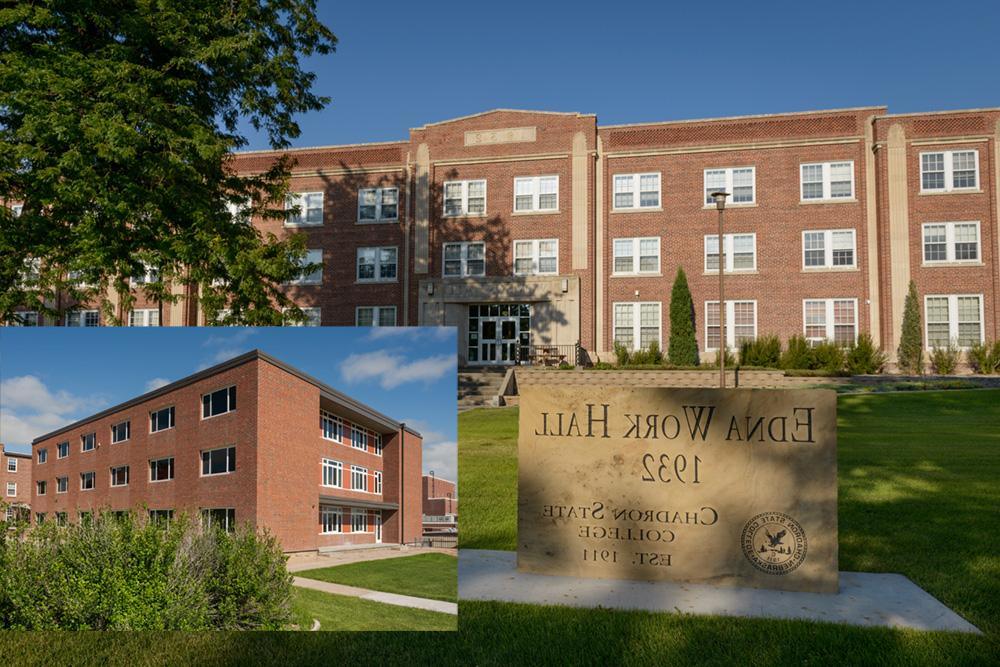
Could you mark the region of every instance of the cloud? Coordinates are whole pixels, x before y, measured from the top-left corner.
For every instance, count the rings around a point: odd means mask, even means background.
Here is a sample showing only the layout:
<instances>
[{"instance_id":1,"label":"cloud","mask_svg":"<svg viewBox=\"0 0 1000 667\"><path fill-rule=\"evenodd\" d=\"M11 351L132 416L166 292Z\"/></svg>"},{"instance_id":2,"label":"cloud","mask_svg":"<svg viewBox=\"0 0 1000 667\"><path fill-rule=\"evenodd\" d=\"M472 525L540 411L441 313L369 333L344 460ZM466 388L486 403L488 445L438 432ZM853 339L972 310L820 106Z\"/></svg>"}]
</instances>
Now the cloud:
<instances>
[{"instance_id":1,"label":"cloud","mask_svg":"<svg viewBox=\"0 0 1000 667\"><path fill-rule=\"evenodd\" d=\"M146 382L145 387L145 392L149 392L153 391L170 383L171 381L165 378L157 377L150 380Z\"/></svg>"},{"instance_id":2,"label":"cloud","mask_svg":"<svg viewBox=\"0 0 1000 667\"><path fill-rule=\"evenodd\" d=\"M254 346L248 341L258 333L257 328L247 327L235 327L230 329L222 328L219 333L208 336L202 343L202 348L216 348L195 370L200 371L233 358L251 350Z\"/></svg>"},{"instance_id":3,"label":"cloud","mask_svg":"<svg viewBox=\"0 0 1000 667\"><path fill-rule=\"evenodd\" d=\"M410 427L420 432L423 437L423 473L428 474L432 469L437 477L457 482L457 443L438 430L428 421L421 419L405 419L401 420Z\"/></svg>"},{"instance_id":4,"label":"cloud","mask_svg":"<svg viewBox=\"0 0 1000 667\"><path fill-rule=\"evenodd\" d=\"M352 383L373 380L378 381L382 388L389 389L412 382L430 382L441 378L449 373L453 373L456 367L456 357L452 354L443 354L409 361L401 354L384 350L366 353L354 354L347 357L340 365L341 374L345 381Z\"/></svg>"},{"instance_id":5,"label":"cloud","mask_svg":"<svg viewBox=\"0 0 1000 667\"><path fill-rule=\"evenodd\" d=\"M427 339L442 341L450 340L457 335L457 329L453 327L436 326L434 327L372 327L368 336L368 340L379 340L404 338L412 340Z\"/></svg>"},{"instance_id":6,"label":"cloud","mask_svg":"<svg viewBox=\"0 0 1000 667\"><path fill-rule=\"evenodd\" d=\"M86 414L100 409L108 404L107 398L101 395L79 396L66 391L52 391L36 376L27 375L9 378L0 382L0 441L15 446L29 446L33 439L67 424Z\"/></svg>"}]
</instances>

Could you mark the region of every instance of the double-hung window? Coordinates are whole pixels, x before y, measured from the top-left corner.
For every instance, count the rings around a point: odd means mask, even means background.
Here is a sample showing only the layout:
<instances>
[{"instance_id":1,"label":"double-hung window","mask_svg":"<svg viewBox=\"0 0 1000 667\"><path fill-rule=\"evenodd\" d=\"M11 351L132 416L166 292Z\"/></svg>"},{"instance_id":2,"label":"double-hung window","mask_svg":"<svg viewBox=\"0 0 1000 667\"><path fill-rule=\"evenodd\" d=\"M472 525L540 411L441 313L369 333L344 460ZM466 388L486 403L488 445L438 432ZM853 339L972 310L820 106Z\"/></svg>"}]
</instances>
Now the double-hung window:
<instances>
[{"instance_id":1,"label":"double-hung window","mask_svg":"<svg viewBox=\"0 0 1000 667\"><path fill-rule=\"evenodd\" d=\"M756 271L756 236L754 232L746 234L724 234L723 239L724 246L723 255L725 261L724 272ZM704 264L706 272L717 273L719 269L718 235L704 235Z\"/></svg>"},{"instance_id":2,"label":"double-hung window","mask_svg":"<svg viewBox=\"0 0 1000 667\"><path fill-rule=\"evenodd\" d=\"M342 442L343 438L343 432L344 426L341 418L325 411L321 411L321 429L323 438L329 440L336 442Z\"/></svg>"},{"instance_id":3,"label":"double-hung window","mask_svg":"<svg viewBox=\"0 0 1000 667\"><path fill-rule=\"evenodd\" d=\"M627 302L614 304L614 342L623 346L629 350L647 349L653 343L661 344L661 302Z\"/></svg>"},{"instance_id":4,"label":"double-hung window","mask_svg":"<svg viewBox=\"0 0 1000 667\"><path fill-rule=\"evenodd\" d=\"M153 433L160 431L169 429L174 427L174 423L175 409L173 405L150 413L150 432Z\"/></svg>"},{"instance_id":5,"label":"double-hung window","mask_svg":"<svg viewBox=\"0 0 1000 667\"><path fill-rule=\"evenodd\" d=\"M13 497L17 495L17 482L7 482L6 488L6 492L8 497Z\"/></svg>"},{"instance_id":6,"label":"double-hung window","mask_svg":"<svg viewBox=\"0 0 1000 667\"><path fill-rule=\"evenodd\" d=\"M373 453L378 456L382 456L383 452L383 438L381 434L375 433L377 434L373 434Z\"/></svg>"},{"instance_id":7,"label":"double-hung window","mask_svg":"<svg viewBox=\"0 0 1000 667\"><path fill-rule=\"evenodd\" d=\"M113 487L123 486L127 486L129 482L129 466L123 466L111 467L111 481L110 485Z\"/></svg>"},{"instance_id":8,"label":"double-hung window","mask_svg":"<svg viewBox=\"0 0 1000 667\"><path fill-rule=\"evenodd\" d=\"M57 485L56 489L56 493L59 494L68 493L68 482L69 478L67 475L62 477L57 477L56 480Z\"/></svg>"},{"instance_id":9,"label":"double-hung window","mask_svg":"<svg viewBox=\"0 0 1000 667\"><path fill-rule=\"evenodd\" d=\"M481 242L463 242L461 243L443 243L443 277L458 277L485 276L485 244Z\"/></svg>"},{"instance_id":10,"label":"double-hung window","mask_svg":"<svg viewBox=\"0 0 1000 667\"><path fill-rule=\"evenodd\" d=\"M343 488L343 465L341 462L324 458L322 461L322 486Z\"/></svg>"},{"instance_id":11,"label":"double-hung window","mask_svg":"<svg viewBox=\"0 0 1000 667\"><path fill-rule=\"evenodd\" d=\"M236 410L236 386L230 386L230 387L217 390L202 396L202 418L209 418Z\"/></svg>"},{"instance_id":12,"label":"double-hung window","mask_svg":"<svg viewBox=\"0 0 1000 667\"><path fill-rule=\"evenodd\" d=\"M356 277L358 282L394 282L397 278L397 247L364 247L357 249L357 272Z\"/></svg>"},{"instance_id":13,"label":"double-hung window","mask_svg":"<svg viewBox=\"0 0 1000 667\"><path fill-rule=\"evenodd\" d=\"M805 269L832 268L854 268L856 264L856 241L855 230L827 230L803 231L803 265Z\"/></svg>"},{"instance_id":14,"label":"double-hung window","mask_svg":"<svg viewBox=\"0 0 1000 667\"><path fill-rule=\"evenodd\" d=\"M47 481L41 480L36 482L36 491L37 495L41 496L42 495L46 495L47 485Z\"/></svg>"},{"instance_id":15,"label":"double-hung window","mask_svg":"<svg viewBox=\"0 0 1000 667\"><path fill-rule=\"evenodd\" d=\"M19 311L14 314L14 318L11 323L15 326L23 326L28 327L39 326L39 313L36 311Z\"/></svg>"},{"instance_id":16,"label":"double-hung window","mask_svg":"<svg viewBox=\"0 0 1000 667\"><path fill-rule=\"evenodd\" d=\"M757 332L756 301L746 300L744 301L726 301L726 344L728 348L737 348L743 341L756 339ZM706 349L715 350L719 349L720 333L720 326L718 301L705 301Z\"/></svg>"},{"instance_id":17,"label":"double-hung window","mask_svg":"<svg viewBox=\"0 0 1000 667\"><path fill-rule=\"evenodd\" d=\"M857 334L857 299L808 299L803 301L804 337L812 343L828 341L841 346L849 346L856 342Z\"/></svg>"},{"instance_id":18,"label":"double-hung window","mask_svg":"<svg viewBox=\"0 0 1000 667\"><path fill-rule=\"evenodd\" d=\"M660 237L648 237L646 238L619 238L613 240L613 274L618 275L658 274L660 270Z\"/></svg>"},{"instance_id":19,"label":"double-hung window","mask_svg":"<svg viewBox=\"0 0 1000 667\"><path fill-rule=\"evenodd\" d=\"M299 321L293 321L290 319L285 319L284 326L309 327L317 327L321 325L321 307L299 307L306 319ZM283 312L287 313L288 309Z\"/></svg>"},{"instance_id":20,"label":"double-hung window","mask_svg":"<svg viewBox=\"0 0 1000 667\"><path fill-rule=\"evenodd\" d=\"M207 529L217 529L232 533L235 529L235 508L211 508L201 510L202 525Z\"/></svg>"},{"instance_id":21,"label":"double-hung window","mask_svg":"<svg viewBox=\"0 0 1000 667\"><path fill-rule=\"evenodd\" d=\"M351 509L352 521L352 532L367 532L367 510Z\"/></svg>"},{"instance_id":22,"label":"double-hung window","mask_svg":"<svg viewBox=\"0 0 1000 667\"><path fill-rule=\"evenodd\" d=\"M613 210L655 209L660 207L661 189L661 176L659 172L631 174L616 174L613 178Z\"/></svg>"},{"instance_id":23,"label":"double-hung window","mask_svg":"<svg viewBox=\"0 0 1000 667\"><path fill-rule=\"evenodd\" d=\"M351 465L351 489L358 491L367 491L368 489L367 481L368 477L368 471L365 467Z\"/></svg>"},{"instance_id":24,"label":"double-hung window","mask_svg":"<svg viewBox=\"0 0 1000 667\"><path fill-rule=\"evenodd\" d=\"M322 249L309 249L299 263L300 269L299 275L295 278L289 281L292 284L321 284L323 280L323 253ZM307 272L306 268L310 265L318 265L312 270Z\"/></svg>"},{"instance_id":25,"label":"double-hung window","mask_svg":"<svg viewBox=\"0 0 1000 667\"><path fill-rule=\"evenodd\" d=\"M554 275L558 273L558 239L543 239L541 240L523 240L514 242L514 275Z\"/></svg>"},{"instance_id":26,"label":"double-hung window","mask_svg":"<svg viewBox=\"0 0 1000 667\"><path fill-rule=\"evenodd\" d=\"M149 461L150 470L150 482L166 481L174 479L174 457L170 457Z\"/></svg>"},{"instance_id":27,"label":"double-hung window","mask_svg":"<svg viewBox=\"0 0 1000 667\"><path fill-rule=\"evenodd\" d=\"M96 476L96 472L90 471L92 472L86 472L80 473L80 489L86 491L95 489Z\"/></svg>"},{"instance_id":28,"label":"double-hung window","mask_svg":"<svg viewBox=\"0 0 1000 667\"><path fill-rule=\"evenodd\" d=\"M559 181L558 176L543 176L539 177L519 177L514 179L515 198L514 203L514 212L521 212L556 211L558 207L558 191Z\"/></svg>"},{"instance_id":29,"label":"double-hung window","mask_svg":"<svg viewBox=\"0 0 1000 667\"><path fill-rule=\"evenodd\" d=\"M394 221L398 219L398 188L367 188L359 190L358 201L358 222L383 222Z\"/></svg>"},{"instance_id":30,"label":"double-hung window","mask_svg":"<svg viewBox=\"0 0 1000 667\"><path fill-rule=\"evenodd\" d=\"M98 327L100 322L98 310L76 310L65 313L65 326L70 327Z\"/></svg>"},{"instance_id":31,"label":"double-hung window","mask_svg":"<svg viewBox=\"0 0 1000 667\"><path fill-rule=\"evenodd\" d=\"M367 431L355 426L351 428L351 441L352 447L367 452L369 435Z\"/></svg>"},{"instance_id":32,"label":"double-hung window","mask_svg":"<svg viewBox=\"0 0 1000 667\"><path fill-rule=\"evenodd\" d=\"M920 154L921 192L943 192L977 190L979 186L979 157L978 150L960 150L956 151L926 152Z\"/></svg>"},{"instance_id":33,"label":"double-hung window","mask_svg":"<svg viewBox=\"0 0 1000 667\"><path fill-rule=\"evenodd\" d=\"M970 222L929 223L922 226L923 242L923 258L925 264L946 263L959 263L963 262L978 263L980 259L980 222Z\"/></svg>"},{"instance_id":34,"label":"double-hung window","mask_svg":"<svg viewBox=\"0 0 1000 667\"><path fill-rule=\"evenodd\" d=\"M927 348L946 347L952 342L962 349L983 342L983 295L926 295L925 302Z\"/></svg>"},{"instance_id":35,"label":"double-hung window","mask_svg":"<svg viewBox=\"0 0 1000 667\"><path fill-rule=\"evenodd\" d=\"M711 193L723 191L730 193L729 204L742 205L754 204L756 200L755 175L755 167L743 167L715 168L704 170L704 203L706 207L715 207L715 201Z\"/></svg>"},{"instance_id":36,"label":"double-hung window","mask_svg":"<svg viewBox=\"0 0 1000 667\"><path fill-rule=\"evenodd\" d=\"M129 326L134 327L150 327L159 326L159 309L134 309L129 312Z\"/></svg>"},{"instance_id":37,"label":"double-hung window","mask_svg":"<svg viewBox=\"0 0 1000 667\"><path fill-rule=\"evenodd\" d=\"M142 273L131 278L131 285L141 285L159 282L159 273L158 268L144 263L144 269Z\"/></svg>"},{"instance_id":38,"label":"double-hung window","mask_svg":"<svg viewBox=\"0 0 1000 667\"><path fill-rule=\"evenodd\" d=\"M85 452L94 450L96 446L96 433L89 433L81 436L81 451Z\"/></svg>"},{"instance_id":39,"label":"double-hung window","mask_svg":"<svg viewBox=\"0 0 1000 667\"><path fill-rule=\"evenodd\" d=\"M322 507L320 513L320 518L322 526L322 534L334 534L343 532L343 511L339 508L334 508Z\"/></svg>"},{"instance_id":40,"label":"double-hung window","mask_svg":"<svg viewBox=\"0 0 1000 667\"><path fill-rule=\"evenodd\" d=\"M486 180L466 180L464 181L449 181L444 183L444 216L449 217L468 215L484 215L486 199Z\"/></svg>"},{"instance_id":41,"label":"double-hung window","mask_svg":"<svg viewBox=\"0 0 1000 667\"><path fill-rule=\"evenodd\" d=\"M202 451L202 476L218 475L231 473L236 470L236 450L235 446L231 446L210 450Z\"/></svg>"},{"instance_id":42,"label":"double-hung window","mask_svg":"<svg viewBox=\"0 0 1000 667\"><path fill-rule=\"evenodd\" d=\"M235 224L250 224L251 218L251 203L249 199L226 200L225 208L231 220Z\"/></svg>"},{"instance_id":43,"label":"double-hung window","mask_svg":"<svg viewBox=\"0 0 1000 667\"><path fill-rule=\"evenodd\" d=\"M18 468L18 463L17 459L12 457L7 457L7 471L12 473L16 473Z\"/></svg>"},{"instance_id":44,"label":"double-hung window","mask_svg":"<svg viewBox=\"0 0 1000 667\"><path fill-rule=\"evenodd\" d=\"M111 426L111 440L112 444L123 442L129 440L130 436L130 419Z\"/></svg>"},{"instance_id":45,"label":"double-hung window","mask_svg":"<svg viewBox=\"0 0 1000 667\"><path fill-rule=\"evenodd\" d=\"M69 456L69 442L65 441L57 444L57 458L61 459Z\"/></svg>"},{"instance_id":46,"label":"double-hung window","mask_svg":"<svg viewBox=\"0 0 1000 667\"><path fill-rule=\"evenodd\" d=\"M373 492L377 494L382 494L382 471L374 471L374 487Z\"/></svg>"},{"instance_id":47,"label":"double-hung window","mask_svg":"<svg viewBox=\"0 0 1000 667\"><path fill-rule=\"evenodd\" d=\"M814 163L800 165L800 192L802 201L816 201L846 199L854 199L854 161L842 161L838 162Z\"/></svg>"},{"instance_id":48,"label":"double-hung window","mask_svg":"<svg viewBox=\"0 0 1000 667\"><path fill-rule=\"evenodd\" d=\"M37 455L37 460L38 464L43 464L47 462L47 448L43 448L38 450ZM15 462L16 464L16 459Z\"/></svg>"},{"instance_id":49,"label":"double-hung window","mask_svg":"<svg viewBox=\"0 0 1000 667\"><path fill-rule=\"evenodd\" d=\"M291 193L286 196L285 208L288 212L285 224L287 226L314 226L323 224L323 210L324 196L322 192L309 192L305 193ZM298 206L298 212L292 211Z\"/></svg>"},{"instance_id":50,"label":"double-hung window","mask_svg":"<svg viewBox=\"0 0 1000 667\"><path fill-rule=\"evenodd\" d=\"M356 326L396 326L396 306L360 306L356 308Z\"/></svg>"}]
</instances>

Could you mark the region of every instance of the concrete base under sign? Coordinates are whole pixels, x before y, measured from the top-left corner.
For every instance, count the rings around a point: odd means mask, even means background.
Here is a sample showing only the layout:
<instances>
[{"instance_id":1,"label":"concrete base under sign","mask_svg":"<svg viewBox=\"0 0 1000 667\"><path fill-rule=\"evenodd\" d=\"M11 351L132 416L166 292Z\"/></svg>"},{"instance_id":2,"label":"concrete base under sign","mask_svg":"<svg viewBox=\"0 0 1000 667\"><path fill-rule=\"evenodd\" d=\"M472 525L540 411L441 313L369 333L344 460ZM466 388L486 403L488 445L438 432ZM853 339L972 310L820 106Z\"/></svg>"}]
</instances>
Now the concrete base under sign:
<instances>
[{"instance_id":1,"label":"concrete base under sign","mask_svg":"<svg viewBox=\"0 0 1000 667\"><path fill-rule=\"evenodd\" d=\"M791 619L875 626L976 633L980 631L904 576L897 574L840 572L840 593L830 594L716 587L711 585L567 577L523 573L516 570L516 553L503 551L459 550L459 600L489 600L544 605L672 612L691 614Z\"/></svg>"}]
</instances>

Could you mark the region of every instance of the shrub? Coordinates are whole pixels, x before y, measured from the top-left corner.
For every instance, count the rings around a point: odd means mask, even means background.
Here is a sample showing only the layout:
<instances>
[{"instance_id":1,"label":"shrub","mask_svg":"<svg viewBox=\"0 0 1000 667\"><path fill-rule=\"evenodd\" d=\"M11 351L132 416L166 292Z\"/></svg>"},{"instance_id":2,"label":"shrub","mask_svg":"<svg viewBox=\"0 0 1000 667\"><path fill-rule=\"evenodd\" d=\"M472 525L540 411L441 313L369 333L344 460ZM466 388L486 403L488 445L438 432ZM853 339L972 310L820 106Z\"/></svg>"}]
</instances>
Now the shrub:
<instances>
[{"instance_id":1,"label":"shrub","mask_svg":"<svg viewBox=\"0 0 1000 667\"><path fill-rule=\"evenodd\" d=\"M648 347L639 350L631 351L616 341L614 350L618 367L623 368L632 368L640 366L662 366L664 359L658 343L654 341L650 343Z\"/></svg>"},{"instance_id":2,"label":"shrub","mask_svg":"<svg viewBox=\"0 0 1000 667\"><path fill-rule=\"evenodd\" d=\"M931 365L935 374L940 375L950 375L954 373L959 359L959 351L953 342L949 342L947 346L941 347L936 346L932 348L930 356Z\"/></svg>"},{"instance_id":3,"label":"shrub","mask_svg":"<svg viewBox=\"0 0 1000 667\"><path fill-rule=\"evenodd\" d=\"M824 341L812 347L813 362L814 364L813 368L823 370L834 374L842 372L846 363L846 356L844 348L832 342Z\"/></svg>"},{"instance_id":4,"label":"shrub","mask_svg":"<svg viewBox=\"0 0 1000 667\"><path fill-rule=\"evenodd\" d=\"M808 369L815 368L815 359L812 348L803 336L797 334L789 338L785 352L781 354L780 363L781 369Z\"/></svg>"},{"instance_id":5,"label":"shrub","mask_svg":"<svg viewBox=\"0 0 1000 667\"><path fill-rule=\"evenodd\" d=\"M629 365L630 352L624 345L617 341L614 341L614 352L616 359L616 365L622 367Z\"/></svg>"},{"instance_id":6,"label":"shrub","mask_svg":"<svg viewBox=\"0 0 1000 667\"><path fill-rule=\"evenodd\" d=\"M909 286L909 290L904 303L904 310L901 337L897 351L897 363L900 369L911 374L922 374L923 368L923 358L922 337L918 296L915 284L911 279Z\"/></svg>"},{"instance_id":7,"label":"shrub","mask_svg":"<svg viewBox=\"0 0 1000 667\"><path fill-rule=\"evenodd\" d=\"M991 343L987 342L971 345L968 351L967 358L974 371L981 374L988 374L1000 372L1000 340Z\"/></svg>"},{"instance_id":8,"label":"shrub","mask_svg":"<svg viewBox=\"0 0 1000 667\"><path fill-rule=\"evenodd\" d=\"M873 374L880 373L886 362L886 355L880 347L876 348L869 333L862 333L856 342L850 346L847 352L846 365L847 371L852 375Z\"/></svg>"},{"instance_id":9,"label":"shrub","mask_svg":"<svg viewBox=\"0 0 1000 667\"><path fill-rule=\"evenodd\" d=\"M765 335L753 340L746 340L740 345L740 365L756 367L778 368L780 364L781 352L781 346L780 339L775 335Z\"/></svg>"},{"instance_id":10,"label":"shrub","mask_svg":"<svg viewBox=\"0 0 1000 667\"><path fill-rule=\"evenodd\" d=\"M731 350L727 347L724 348L724 359L726 367L731 368L736 366L736 359ZM719 367L719 360L720 356L717 349L715 356L711 362L705 365L711 367Z\"/></svg>"},{"instance_id":11,"label":"shrub","mask_svg":"<svg viewBox=\"0 0 1000 667\"><path fill-rule=\"evenodd\" d=\"M676 366L695 366L698 362L698 353L694 321L694 308L692 298L683 268L679 268L672 289L670 305L670 334L668 348L668 355L669 363Z\"/></svg>"}]
</instances>

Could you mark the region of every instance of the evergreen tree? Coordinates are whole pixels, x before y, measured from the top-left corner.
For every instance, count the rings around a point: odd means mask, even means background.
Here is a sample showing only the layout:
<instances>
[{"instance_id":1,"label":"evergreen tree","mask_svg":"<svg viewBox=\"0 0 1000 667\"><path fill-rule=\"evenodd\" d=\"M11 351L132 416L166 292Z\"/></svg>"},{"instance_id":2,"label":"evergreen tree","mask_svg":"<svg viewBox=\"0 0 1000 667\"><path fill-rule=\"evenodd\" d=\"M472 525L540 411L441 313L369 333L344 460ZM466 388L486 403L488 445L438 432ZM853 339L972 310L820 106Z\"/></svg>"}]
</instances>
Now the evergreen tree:
<instances>
[{"instance_id":1,"label":"evergreen tree","mask_svg":"<svg viewBox=\"0 0 1000 667\"><path fill-rule=\"evenodd\" d=\"M918 296L915 284L911 279L909 286L909 290L905 300L901 335L899 345L897 349L897 364L900 370L913 374L921 374L923 369L923 358L922 337Z\"/></svg>"},{"instance_id":2,"label":"evergreen tree","mask_svg":"<svg viewBox=\"0 0 1000 667\"><path fill-rule=\"evenodd\" d=\"M698 364L698 354L694 322L694 309L691 295L683 268L679 268L673 285L670 306L670 332L668 354L668 360L670 364L678 366L692 366Z\"/></svg>"}]
</instances>

